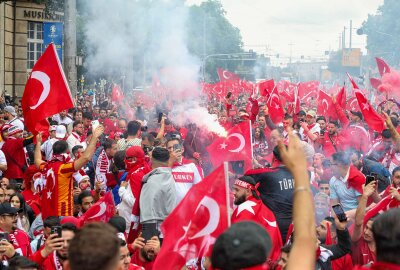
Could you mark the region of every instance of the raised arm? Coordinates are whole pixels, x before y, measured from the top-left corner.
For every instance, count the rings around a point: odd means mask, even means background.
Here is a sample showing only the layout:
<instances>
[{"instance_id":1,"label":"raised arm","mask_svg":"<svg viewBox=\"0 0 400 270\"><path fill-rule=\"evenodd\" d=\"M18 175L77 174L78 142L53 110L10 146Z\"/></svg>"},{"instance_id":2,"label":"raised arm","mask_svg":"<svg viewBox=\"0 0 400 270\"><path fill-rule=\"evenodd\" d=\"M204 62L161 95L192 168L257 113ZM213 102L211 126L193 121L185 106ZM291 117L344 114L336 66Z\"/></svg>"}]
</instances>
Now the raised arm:
<instances>
[{"instance_id":1,"label":"raised arm","mask_svg":"<svg viewBox=\"0 0 400 270\"><path fill-rule=\"evenodd\" d=\"M103 134L104 130L104 126L100 125L93 131L93 134L88 146L87 146L86 150L82 153L81 157L74 162L74 167L75 171L77 171L87 164L92 158L93 155L96 149L96 145L99 137Z\"/></svg>"},{"instance_id":2,"label":"raised arm","mask_svg":"<svg viewBox=\"0 0 400 270\"><path fill-rule=\"evenodd\" d=\"M39 168L41 164L45 162L42 158L41 150L42 138L42 134L43 133L39 132L36 137L36 142L34 154L34 162L37 168Z\"/></svg>"}]
</instances>

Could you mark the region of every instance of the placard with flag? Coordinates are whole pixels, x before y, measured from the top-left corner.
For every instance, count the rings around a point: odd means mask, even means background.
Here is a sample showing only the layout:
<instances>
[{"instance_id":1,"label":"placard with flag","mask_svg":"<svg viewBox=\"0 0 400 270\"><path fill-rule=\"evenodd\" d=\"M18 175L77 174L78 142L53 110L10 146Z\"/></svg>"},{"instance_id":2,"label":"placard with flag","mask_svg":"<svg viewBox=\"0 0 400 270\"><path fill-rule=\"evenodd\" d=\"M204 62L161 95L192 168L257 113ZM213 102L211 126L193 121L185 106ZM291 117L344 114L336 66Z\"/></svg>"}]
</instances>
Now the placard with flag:
<instances>
[{"instance_id":1,"label":"placard with flag","mask_svg":"<svg viewBox=\"0 0 400 270\"><path fill-rule=\"evenodd\" d=\"M230 221L228 211L229 202L228 189L228 179L227 164L225 163L212 172L212 173L190 189L186 195L182 200L163 222L161 226L161 230L164 236L163 245L156 259L153 269L176 270L180 270L188 262L195 263L201 260L207 254L217 238L224 230L228 228Z\"/></svg>"},{"instance_id":2,"label":"placard with flag","mask_svg":"<svg viewBox=\"0 0 400 270\"><path fill-rule=\"evenodd\" d=\"M67 109L74 107L71 93L60 62L57 55L56 49L53 43L50 44L36 63L33 68L30 76L26 84L22 100L22 107L25 125L30 132L36 134L40 131L47 131L49 127L49 123L47 122L46 118Z\"/></svg>"}]
</instances>

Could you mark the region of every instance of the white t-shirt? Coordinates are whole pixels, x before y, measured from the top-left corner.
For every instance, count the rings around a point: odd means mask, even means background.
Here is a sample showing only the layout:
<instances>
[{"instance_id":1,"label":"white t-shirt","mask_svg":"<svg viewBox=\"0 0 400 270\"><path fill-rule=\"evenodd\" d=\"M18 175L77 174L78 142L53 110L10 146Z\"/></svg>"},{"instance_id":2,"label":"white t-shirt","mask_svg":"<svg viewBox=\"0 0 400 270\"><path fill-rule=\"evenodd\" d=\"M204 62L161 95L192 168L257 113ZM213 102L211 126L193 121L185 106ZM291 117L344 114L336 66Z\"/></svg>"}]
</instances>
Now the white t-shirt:
<instances>
[{"instance_id":1,"label":"white t-shirt","mask_svg":"<svg viewBox=\"0 0 400 270\"><path fill-rule=\"evenodd\" d=\"M53 144L59 139L55 138L51 138L47 140L41 145L41 151L45 153L46 162L47 160L48 162L51 158L53 154L53 148L52 150Z\"/></svg>"},{"instance_id":2,"label":"white t-shirt","mask_svg":"<svg viewBox=\"0 0 400 270\"><path fill-rule=\"evenodd\" d=\"M4 154L3 151L0 150L0 164L3 165L7 165L7 162ZM0 170L0 176L4 175L3 174L2 170L1 172Z\"/></svg>"},{"instance_id":3,"label":"white t-shirt","mask_svg":"<svg viewBox=\"0 0 400 270\"><path fill-rule=\"evenodd\" d=\"M175 181L176 192L177 194L176 198L178 203L184 198L186 194L193 185L199 183L202 179L200 174L197 168L194 163L188 163L190 164L185 164L178 166L176 166L172 167L172 175Z\"/></svg>"}]
</instances>

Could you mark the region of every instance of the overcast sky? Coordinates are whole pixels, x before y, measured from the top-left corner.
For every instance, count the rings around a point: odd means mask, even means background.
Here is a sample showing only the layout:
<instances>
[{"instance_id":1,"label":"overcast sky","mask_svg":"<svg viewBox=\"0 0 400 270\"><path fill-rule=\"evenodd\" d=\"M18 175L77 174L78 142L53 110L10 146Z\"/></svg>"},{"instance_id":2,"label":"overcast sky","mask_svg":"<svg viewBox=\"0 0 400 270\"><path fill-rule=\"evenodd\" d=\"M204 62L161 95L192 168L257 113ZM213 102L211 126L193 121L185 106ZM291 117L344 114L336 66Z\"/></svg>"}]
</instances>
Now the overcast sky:
<instances>
[{"instance_id":1,"label":"overcast sky","mask_svg":"<svg viewBox=\"0 0 400 270\"><path fill-rule=\"evenodd\" d=\"M337 50L339 45L339 36L346 25L346 47L349 47L349 22L352 18L354 28L359 28L363 21L367 19L368 14L375 14L379 6L383 4L383 0L338 0L332 1L312 0L221 0L223 6L227 13L228 20L234 25L240 29L246 49L253 49L259 52L274 55L280 53L281 57L289 57L291 46L293 59L302 55L315 57L323 55L325 50ZM365 36L358 36L353 29L353 47L365 49ZM187 4L199 4L203 0L187 0ZM250 47L255 45L259 47Z\"/></svg>"}]
</instances>

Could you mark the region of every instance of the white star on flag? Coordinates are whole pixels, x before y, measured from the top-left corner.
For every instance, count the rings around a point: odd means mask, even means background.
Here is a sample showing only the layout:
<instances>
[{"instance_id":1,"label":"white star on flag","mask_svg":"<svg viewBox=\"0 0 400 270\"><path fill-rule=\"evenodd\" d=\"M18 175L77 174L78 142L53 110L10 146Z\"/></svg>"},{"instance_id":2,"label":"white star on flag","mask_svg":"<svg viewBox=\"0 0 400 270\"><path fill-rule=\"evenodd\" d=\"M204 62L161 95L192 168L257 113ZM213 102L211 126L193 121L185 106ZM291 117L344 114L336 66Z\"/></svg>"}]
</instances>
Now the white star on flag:
<instances>
[{"instance_id":1,"label":"white star on flag","mask_svg":"<svg viewBox=\"0 0 400 270\"><path fill-rule=\"evenodd\" d=\"M362 106L363 106L363 110L369 110L369 108L370 108L368 103L363 103Z\"/></svg>"},{"instance_id":2,"label":"white star on flag","mask_svg":"<svg viewBox=\"0 0 400 270\"><path fill-rule=\"evenodd\" d=\"M248 201L250 200L246 201L238 206L237 217L242 211L246 210L253 214L254 216L255 214L255 213L252 207L256 205L256 203L252 201Z\"/></svg>"},{"instance_id":3,"label":"white star on flag","mask_svg":"<svg viewBox=\"0 0 400 270\"><path fill-rule=\"evenodd\" d=\"M278 105L279 104L275 105L275 109L279 109L281 107Z\"/></svg>"},{"instance_id":4,"label":"white star on flag","mask_svg":"<svg viewBox=\"0 0 400 270\"><path fill-rule=\"evenodd\" d=\"M47 199L51 199L52 192L50 191L48 191L47 194Z\"/></svg>"},{"instance_id":5,"label":"white star on flag","mask_svg":"<svg viewBox=\"0 0 400 270\"><path fill-rule=\"evenodd\" d=\"M227 145L227 143L226 145L224 141L222 144L220 144L221 149L226 149Z\"/></svg>"}]
</instances>

